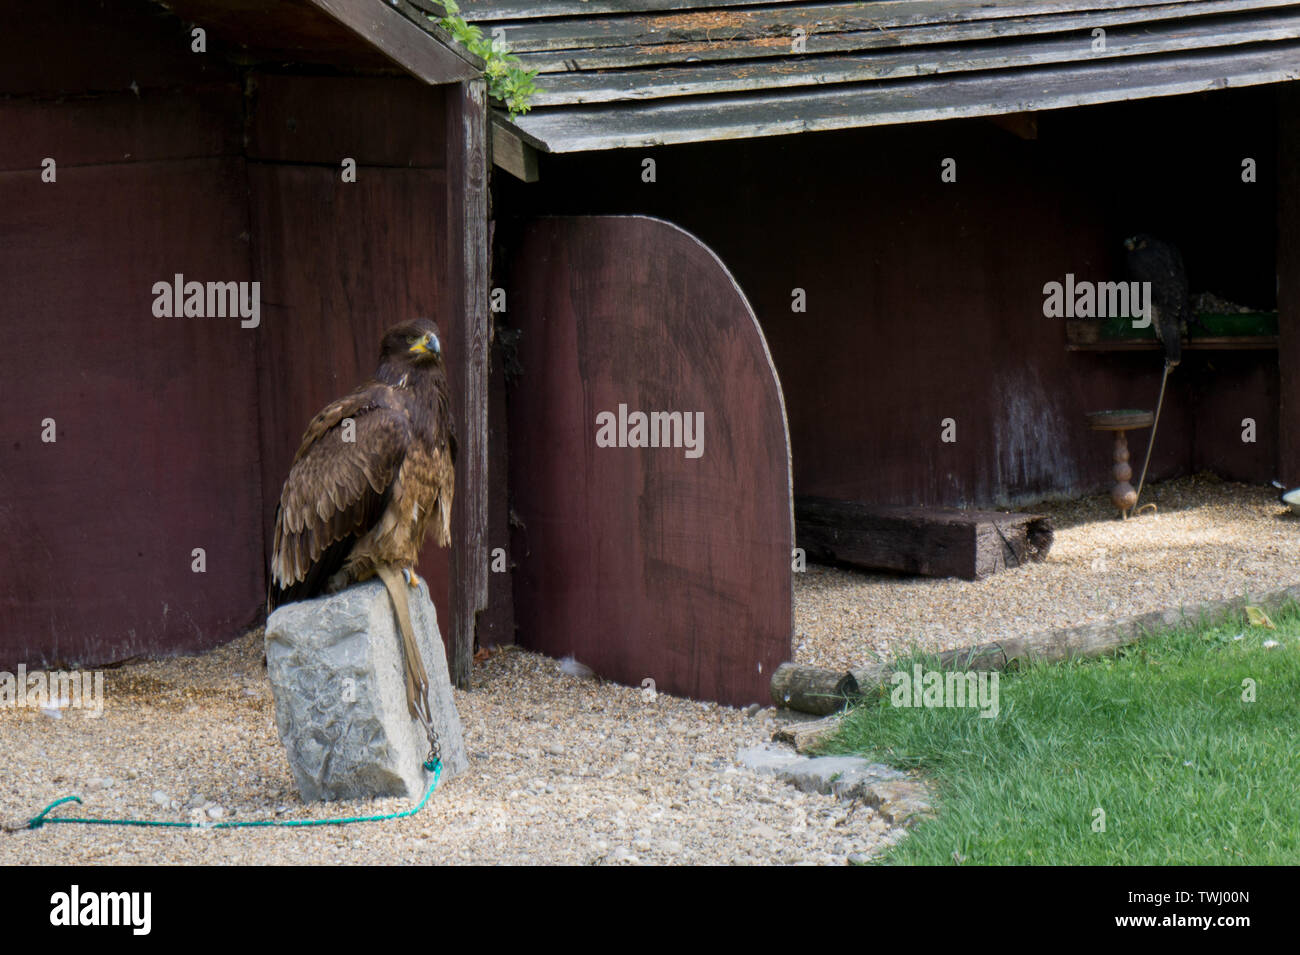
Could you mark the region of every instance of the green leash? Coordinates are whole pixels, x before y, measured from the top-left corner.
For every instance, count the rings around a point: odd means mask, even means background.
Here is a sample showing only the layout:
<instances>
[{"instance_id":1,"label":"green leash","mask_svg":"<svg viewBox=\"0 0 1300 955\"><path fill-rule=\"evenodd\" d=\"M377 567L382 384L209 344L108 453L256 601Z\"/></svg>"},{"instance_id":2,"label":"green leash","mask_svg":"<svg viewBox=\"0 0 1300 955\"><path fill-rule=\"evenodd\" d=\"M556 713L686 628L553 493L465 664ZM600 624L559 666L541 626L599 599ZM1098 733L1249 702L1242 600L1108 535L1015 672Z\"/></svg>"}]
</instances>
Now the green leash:
<instances>
[{"instance_id":1,"label":"green leash","mask_svg":"<svg viewBox=\"0 0 1300 955\"><path fill-rule=\"evenodd\" d=\"M238 822L202 823L62 817L48 817L49 813L60 805L70 802L81 804L82 800L77 796L68 796L57 800L49 805L24 826L16 827L14 831L21 829L38 829L47 824L62 823L96 825L112 825L198 829L220 829L266 827L297 827L352 824L353 823L383 821L413 816L423 808L435 790L441 776L442 766L440 759L422 764L425 769L433 773L434 777L419 804L412 808L398 813L331 819L289 820L269 820Z\"/></svg>"}]
</instances>

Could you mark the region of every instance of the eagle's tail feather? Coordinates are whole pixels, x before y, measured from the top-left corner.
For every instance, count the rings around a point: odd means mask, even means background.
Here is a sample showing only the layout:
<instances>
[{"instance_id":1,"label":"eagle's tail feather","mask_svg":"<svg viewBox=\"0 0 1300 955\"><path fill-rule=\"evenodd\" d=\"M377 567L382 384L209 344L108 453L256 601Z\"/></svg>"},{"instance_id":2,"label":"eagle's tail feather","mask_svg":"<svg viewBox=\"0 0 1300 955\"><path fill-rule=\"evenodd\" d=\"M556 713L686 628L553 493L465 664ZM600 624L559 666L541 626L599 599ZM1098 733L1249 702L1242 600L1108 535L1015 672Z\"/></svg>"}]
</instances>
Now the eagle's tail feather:
<instances>
[{"instance_id":1,"label":"eagle's tail feather","mask_svg":"<svg viewBox=\"0 0 1300 955\"><path fill-rule=\"evenodd\" d=\"M282 605L321 596L329 591L330 580L342 569L356 541L354 534L332 543L308 569L302 580L283 586L276 581L275 572L277 563L273 557L272 576L268 590L267 614Z\"/></svg>"}]
</instances>

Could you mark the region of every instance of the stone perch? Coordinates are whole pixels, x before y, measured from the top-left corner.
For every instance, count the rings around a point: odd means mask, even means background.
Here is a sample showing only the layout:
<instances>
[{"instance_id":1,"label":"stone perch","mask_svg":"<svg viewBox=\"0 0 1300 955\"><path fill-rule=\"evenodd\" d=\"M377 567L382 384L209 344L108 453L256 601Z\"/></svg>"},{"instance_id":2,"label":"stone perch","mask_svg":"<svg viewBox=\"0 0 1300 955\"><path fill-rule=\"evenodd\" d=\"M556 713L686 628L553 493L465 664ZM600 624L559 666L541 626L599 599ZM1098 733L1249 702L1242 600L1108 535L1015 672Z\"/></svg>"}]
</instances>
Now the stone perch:
<instances>
[{"instance_id":1,"label":"stone perch","mask_svg":"<svg viewBox=\"0 0 1300 955\"><path fill-rule=\"evenodd\" d=\"M423 728L408 713L401 642L390 597L378 579L347 588L338 594L284 605L269 616L266 629L267 668L273 691L277 724L302 800L308 801L400 796L417 799L424 795L430 776L421 766L429 748ZM431 718L440 739L444 781L467 768L468 763L434 607L424 581L409 599L412 623L428 675Z\"/></svg>"}]
</instances>

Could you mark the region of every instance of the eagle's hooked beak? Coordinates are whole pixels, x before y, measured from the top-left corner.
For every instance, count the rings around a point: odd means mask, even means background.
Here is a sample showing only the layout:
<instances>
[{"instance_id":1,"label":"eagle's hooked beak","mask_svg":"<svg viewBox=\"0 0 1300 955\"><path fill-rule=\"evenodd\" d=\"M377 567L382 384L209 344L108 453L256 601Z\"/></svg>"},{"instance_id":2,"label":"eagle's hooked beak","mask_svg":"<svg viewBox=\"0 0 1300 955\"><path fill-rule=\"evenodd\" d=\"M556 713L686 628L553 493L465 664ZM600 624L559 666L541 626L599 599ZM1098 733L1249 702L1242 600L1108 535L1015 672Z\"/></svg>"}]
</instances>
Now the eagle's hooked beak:
<instances>
[{"instance_id":1,"label":"eagle's hooked beak","mask_svg":"<svg viewBox=\"0 0 1300 955\"><path fill-rule=\"evenodd\" d=\"M435 355L440 355L440 343L436 334L432 333L427 333L410 346L410 352L418 354L422 354L431 353Z\"/></svg>"}]
</instances>

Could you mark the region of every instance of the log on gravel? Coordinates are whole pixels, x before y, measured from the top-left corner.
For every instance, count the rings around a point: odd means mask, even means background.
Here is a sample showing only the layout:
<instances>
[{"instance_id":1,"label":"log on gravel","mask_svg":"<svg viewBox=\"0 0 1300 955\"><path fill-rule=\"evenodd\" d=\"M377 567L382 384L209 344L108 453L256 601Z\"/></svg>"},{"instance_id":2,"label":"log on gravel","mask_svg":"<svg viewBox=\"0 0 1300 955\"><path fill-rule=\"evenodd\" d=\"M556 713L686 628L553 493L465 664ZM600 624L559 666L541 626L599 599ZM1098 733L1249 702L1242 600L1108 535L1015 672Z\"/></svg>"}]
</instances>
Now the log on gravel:
<instances>
[{"instance_id":1,"label":"log on gravel","mask_svg":"<svg viewBox=\"0 0 1300 955\"><path fill-rule=\"evenodd\" d=\"M939 670L1004 670L1022 661L1054 662L1100 657L1137 642L1147 636L1181 626L1214 626L1242 618L1246 605L1272 609L1291 603L1300 603L1300 584L1258 595L1205 602L1188 607L1129 616L1073 627L1040 632L998 641L945 651L937 655ZM778 668L772 682L773 696L777 703L808 713L827 715L830 699L825 692L817 695L792 694L787 702L777 693L778 685L799 687L824 684L839 671L787 663ZM889 683L893 673L901 667L901 663L877 664L848 671L849 680L843 684L847 697L855 700Z\"/></svg>"},{"instance_id":2,"label":"log on gravel","mask_svg":"<svg viewBox=\"0 0 1300 955\"><path fill-rule=\"evenodd\" d=\"M1045 559L1055 535L1049 518L1039 515L940 507L887 507L852 501L800 496L795 501L797 543L813 561L845 563L862 569L885 570L936 577L957 577L970 580L982 579L1000 571Z\"/></svg>"},{"instance_id":3,"label":"log on gravel","mask_svg":"<svg viewBox=\"0 0 1300 955\"><path fill-rule=\"evenodd\" d=\"M771 682L772 699L779 705L802 712L827 715L841 709L846 701L859 696L859 688L855 678L849 671L803 666L787 663L781 665L773 675Z\"/></svg>"},{"instance_id":4,"label":"log on gravel","mask_svg":"<svg viewBox=\"0 0 1300 955\"><path fill-rule=\"evenodd\" d=\"M814 751L818 746L837 732L841 724L843 714L835 713L819 719L803 722L790 722L776 730L772 738L774 742L783 742L792 745L797 753L806 754Z\"/></svg>"}]
</instances>

